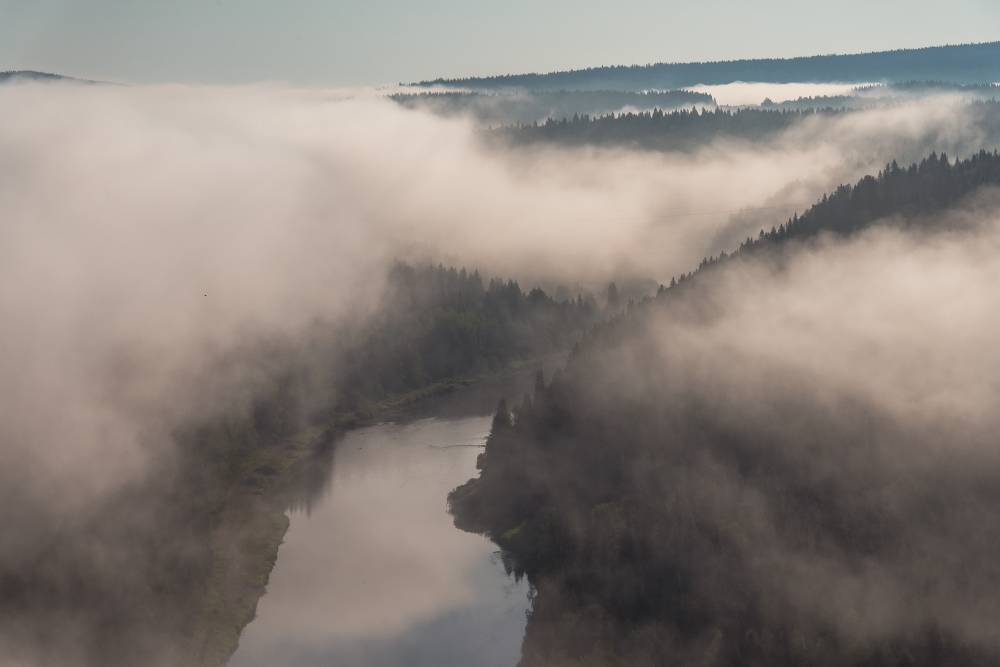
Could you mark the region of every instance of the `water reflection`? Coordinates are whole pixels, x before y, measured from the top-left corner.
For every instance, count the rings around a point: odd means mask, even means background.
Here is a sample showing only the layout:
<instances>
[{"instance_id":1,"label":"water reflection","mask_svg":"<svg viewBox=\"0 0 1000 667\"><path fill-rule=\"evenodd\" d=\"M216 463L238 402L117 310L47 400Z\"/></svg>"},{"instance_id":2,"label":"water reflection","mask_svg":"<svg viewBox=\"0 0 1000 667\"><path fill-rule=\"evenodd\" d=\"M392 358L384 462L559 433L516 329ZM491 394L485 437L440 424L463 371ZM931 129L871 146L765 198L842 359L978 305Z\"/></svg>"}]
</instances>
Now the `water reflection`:
<instances>
[{"instance_id":1,"label":"water reflection","mask_svg":"<svg viewBox=\"0 0 1000 667\"><path fill-rule=\"evenodd\" d=\"M276 485L267 492L269 501L284 508L289 513L304 512L307 517L311 515L313 508L323 503L330 491L333 478L333 464L335 443L332 439L326 442L306 460L302 461L281 477Z\"/></svg>"},{"instance_id":2,"label":"water reflection","mask_svg":"<svg viewBox=\"0 0 1000 667\"><path fill-rule=\"evenodd\" d=\"M244 630L239 649L230 663L233 667L339 665L436 665L514 665L518 660L525 619L527 585L508 579L490 541L455 529L445 509L446 492L475 474L475 460L489 427L489 416L450 420L427 419L406 425L382 425L351 432L337 444L321 476L309 465L304 487L310 491L289 496L291 524L256 619Z\"/></svg>"}]
</instances>

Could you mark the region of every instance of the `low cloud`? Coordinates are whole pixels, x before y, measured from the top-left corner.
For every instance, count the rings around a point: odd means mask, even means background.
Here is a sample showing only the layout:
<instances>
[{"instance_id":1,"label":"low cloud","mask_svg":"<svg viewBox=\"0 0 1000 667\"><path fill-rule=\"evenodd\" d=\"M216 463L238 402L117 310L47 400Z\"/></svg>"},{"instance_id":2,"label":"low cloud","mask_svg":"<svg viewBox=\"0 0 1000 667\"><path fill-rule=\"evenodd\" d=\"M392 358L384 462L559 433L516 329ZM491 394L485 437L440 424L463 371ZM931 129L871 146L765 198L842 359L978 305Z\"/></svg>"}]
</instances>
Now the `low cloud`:
<instances>
[{"instance_id":1,"label":"low cloud","mask_svg":"<svg viewBox=\"0 0 1000 667\"><path fill-rule=\"evenodd\" d=\"M24 83L0 86L0 305L6 325L0 333L0 482L7 530L0 544L4 564L30 558L39 544L97 508L112 494L170 469L177 427L228 409L247 409L249 385L286 361L280 350L307 348L317 324L337 331L364 321L378 302L387 270L395 260L444 262L547 287L577 284L598 290L614 277L652 278L661 282L740 240L767 219L779 221L837 183L854 179L894 157L921 154L929 148L973 152L988 140L957 107L906 107L811 120L766 145L718 141L690 154L541 147L508 150L487 146L470 122L411 111L367 93L264 87L223 88L171 86L139 88ZM968 421L963 409L990 423L991 385L982 373L994 356L984 345L994 269L980 242L957 240L899 250L906 241L881 231L850 252L871 251L847 274L837 248L785 274L826 286L830 310L822 310L787 278L747 275L761 290L752 297L779 326L737 303L726 304L727 316L688 342L705 363L766 358L769 335L782 360L834 380L847 374L839 359L876 359L855 388L886 393L886 406L902 413L942 410ZM874 280L898 287L892 301L850 304L848 287L861 291ZM905 362L931 342L926 386L944 384L937 394L910 380ZM865 324L859 308L903 310L914 319ZM821 351L810 335L841 328L863 343L837 342ZM936 294L937 316L922 315L925 294ZM917 338L908 327L925 321L935 337ZM892 246L908 260L877 259ZM752 220L733 216L733 210L757 209ZM952 324L962 317L981 317L967 327ZM954 257L977 261L961 269ZM963 385L973 371L982 382Z\"/></svg>"},{"instance_id":2,"label":"low cloud","mask_svg":"<svg viewBox=\"0 0 1000 667\"><path fill-rule=\"evenodd\" d=\"M799 626L832 624L843 641L890 641L936 628L974 647L1000 649L995 630L1000 618L994 599L1000 515L996 503L1000 451L997 447L1000 359L993 335L1000 323L1000 297L995 288L1000 275L1000 192L986 189L952 213L911 228L898 218L849 239L826 237L786 249L767 261L734 261L683 286L683 296L651 311L643 333L602 360L591 399L606 410L623 410L621 400L708 424L701 433L707 442L737 442L762 469L741 471L724 457L715 464L689 464L684 473L664 473L662 481L695 498L700 517L736 527L751 581L763 582L763 604L792 610ZM828 526L821 511L808 515L810 493L849 524ZM724 609L727 592L702 590L703 602ZM637 471L639 489L658 484L646 468ZM868 553L866 537L849 532L876 525ZM731 569L718 576L740 577Z\"/></svg>"}]
</instances>

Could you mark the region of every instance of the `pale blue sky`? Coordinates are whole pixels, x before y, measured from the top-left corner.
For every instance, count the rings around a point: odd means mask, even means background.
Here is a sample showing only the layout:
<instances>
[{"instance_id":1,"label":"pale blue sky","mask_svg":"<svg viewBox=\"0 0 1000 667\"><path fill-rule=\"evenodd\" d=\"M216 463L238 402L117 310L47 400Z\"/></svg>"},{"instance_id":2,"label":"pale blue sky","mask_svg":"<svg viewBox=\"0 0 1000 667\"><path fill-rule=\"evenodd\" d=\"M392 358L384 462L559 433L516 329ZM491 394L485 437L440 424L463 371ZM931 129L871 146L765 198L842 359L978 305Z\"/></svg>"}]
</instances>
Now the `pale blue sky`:
<instances>
[{"instance_id":1,"label":"pale blue sky","mask_svg":"<svg viewBox=\"0 0 1000 667\"><path fill-rule=\"evenodd\" d=\"M192 82L235 83L270 80L316 85L374 85L434 78L574 69L598 65L824 54L1000 40L1000 2L993 0L707 0L611 2L607 0L489 0L474 3L451 0L370 0L366 2L299 0L0 0L0 69L33 69L120 82Z\"/></svg>"}]
</instances>

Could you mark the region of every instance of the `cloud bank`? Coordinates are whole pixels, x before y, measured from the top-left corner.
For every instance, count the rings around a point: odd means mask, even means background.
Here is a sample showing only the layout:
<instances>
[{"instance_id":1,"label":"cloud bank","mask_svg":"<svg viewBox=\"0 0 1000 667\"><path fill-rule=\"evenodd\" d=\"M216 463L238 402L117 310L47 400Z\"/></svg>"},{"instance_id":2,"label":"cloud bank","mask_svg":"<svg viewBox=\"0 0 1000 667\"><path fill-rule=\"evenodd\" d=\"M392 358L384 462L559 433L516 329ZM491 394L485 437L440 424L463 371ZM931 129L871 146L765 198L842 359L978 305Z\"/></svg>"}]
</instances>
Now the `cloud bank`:
<instances>
[{"instance_id":1,"label":"cloud bank","mask_svg":"<svg viewBox=\"0 0 1000 667\"><path fill-rule=\"evenodd\" d=\"M785 250L778 262L742 261L699 277L680 300L650 317L642 334L602 361L591 400L609 410L623 410L621 401L706 419L703 438L738 443L757 464L746 470L723 457L713 462L689 463L682 481L664 472L663 484L680 484L699 501L699 516L737 528L745 571L730 563L717 576L759 582L765 613L790 612L798 627L833 627L842 642L881 642L916 637L933 627L971 647L999 650L995 589L1000 578L996 565L1000 518L995 505L1000 449L997 445L1000 358L994 342L1000 299L995 287L1000 276L1000 196L989 189L938 221L941 231L907 231L890 222L848 240L828 238ZM803 525L792 523L782 502L807 504L813 493L823 506ZM657 485L647 468L636 467L637 489ZM721 590L697 593L724 609L727 592ZM825 525L825 511L850 521L852 528ZM873 524L879 527L870 537L837 532Z\"/></svg>"},{"instance_id":2,"label":"cloud bank","mask_svg":"<svg viewBox=\"0 0 1000 667\"><path fill-rule=\"evenodd\" d=\"M599 289L614 277L644 277L663 282L765 225L780 221L838 183L854 179L892 158L922 155L930 148L972 152L990 139L964 121L966 112L953 106L899 107L806 122L767 145L718 142L688 154L536 147L508 151L487 146L470 122L411 111L367 93L263 87L221 88L172 86L135 88L24 83L0 86L0 311L6 324L0 334L0 485L7 529L0 541L0 557L8 568L28 560L54 534L92 512L110 495L169 470L177 427L248 403L248 386L282 360L260 352L273 344L304 347L317 322L334 329L362 322L377 306L386 271L394 260L446 262L553 288L560 283ZM768 324L738 321L743 335L716 341L721 349L764 339ZM777 309L797 301L779 290L764 298ZM892 367L881 381L899 382ZM938 374L955 373L941 361ZM926 397L930 408L948 403ZM116 551L112 539L101 550Z\"/></svg>"}]
</instances>

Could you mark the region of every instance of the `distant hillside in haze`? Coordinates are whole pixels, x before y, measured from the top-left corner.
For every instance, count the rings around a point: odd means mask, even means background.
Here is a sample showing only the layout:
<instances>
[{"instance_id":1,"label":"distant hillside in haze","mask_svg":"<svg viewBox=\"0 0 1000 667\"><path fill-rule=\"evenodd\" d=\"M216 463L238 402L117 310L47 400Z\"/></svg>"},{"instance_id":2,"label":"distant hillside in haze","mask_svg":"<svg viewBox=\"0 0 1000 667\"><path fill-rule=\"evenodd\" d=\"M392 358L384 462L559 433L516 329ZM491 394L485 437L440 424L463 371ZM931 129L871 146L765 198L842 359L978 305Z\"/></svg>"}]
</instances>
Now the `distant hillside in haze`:
<instances>
[{"instance_id":1,"label":"distant hillside in haze","mask_svg":"<svg viewBox=\"0 0 1000 667\"><path fill-rule=\"evenodd\" d=\"M472 116L482 125L528 124L544 121L548 118L572 118L574 114L598 116L627 110L632 111L689 109L695 106L714 109L717 105L712 95L686 90L644 93L612 91L575 91L497 93L479 92L423 92L415 94L396 94L389 97L406 108L427 110L445 117L464 115Z\"/></svg>"},{"instance_id":2,"label":"distant hillside in haze","mask_svg":"<svg viewBox=\"0 0 1000 667\"><path fill-rule=\"evenodd\" d=\"M633 91L673 89L701 84L724 84L738 81L778 83L811 82L840 82L849 83L930 80L964 84L1000 82L1000 41L980 44L943 46L848 55L829 55L780 59L766 59L601 67L543 74L527 74L457 79L442 79L420 82L416 86L440 85L479 90L518 89L532 91L559 90L608 90Z\"/></svg>"},{"instance_id":3,"label":"distant hillside in haze","mask_svg":"<svg viewBox=\"0 0 1000 667\"><path fill-rule=\"evenodd\" d=\"M49 81L72 81L84 83L97 83L96 81L84 80L56 74L27 70L19 70L17 71L6 71L0 72L0 84L16 80Z\"/></svg>"}]
</instances>

